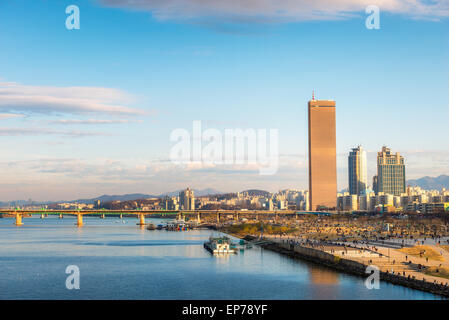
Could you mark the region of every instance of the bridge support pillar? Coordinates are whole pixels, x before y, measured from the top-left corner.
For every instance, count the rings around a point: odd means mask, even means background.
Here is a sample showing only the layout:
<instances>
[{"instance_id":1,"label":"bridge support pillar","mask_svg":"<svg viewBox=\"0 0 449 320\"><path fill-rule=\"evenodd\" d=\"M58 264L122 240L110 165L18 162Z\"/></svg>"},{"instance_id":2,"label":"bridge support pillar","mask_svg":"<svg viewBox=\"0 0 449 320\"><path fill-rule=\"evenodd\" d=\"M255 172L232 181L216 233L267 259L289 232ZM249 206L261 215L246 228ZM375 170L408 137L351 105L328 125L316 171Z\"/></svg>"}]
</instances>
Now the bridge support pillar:
<instances>
[{"instance_id":1,"label":"bridge support pillar","mask_svg":"<svg viewBox=\"0 0 449 320\"><path fill-rule=\"evenodd\" d=\"M16 226L20 226L23 225L22 218L22 214L17 213L15 217L15 224Z\"/></svg>"},{"instance_id":2,"label":"bridge support pillar","mask_svg":"<svg viewBox=\"0 0 449 320\"><path fill-rule=\"evenodd\" d=\"M217 224L220 224L220 214L221 213L217 212Z\"/></svg>"},{"instance_id":3,"label":"bridge support pillar","mask_svg":"<svg viewBox=\"0 0 449 320\"><path fill-rule=\"evenodd\" d=\"M59 219L63 219L63 215L61 214L59 214Z\"/></svg>"},{"instance_id":4,"label":"bridge support pillar","mask_svg":"<svg viewBox=\"0 0 449 320\"><path fill-rule=\"evenodd\" d=\"M139 214L139 225L143 226L144 224L145 226L145 215L143 214Z\"/></svg>"},{"instance_id":5,"label":"bridge support pillar","mask_svg":"<svg viewBox=\"0 0 449 320\"><path fill-rule=\"evenodd\" d=\"M77 224L75 224L79 227L82 227L83 225L83 218L82 214L77 214Z\"/></svg>"},{"instance_id":6,"label":"bridge support pillar","mask_svg":"<svg viewBox=\"0 0 449 320\"><path fill-rule=\"evenodd\" d=\"M239 213L237 212L235 216L236 217L236 221L239 221Z\"/></svg>"},{"instance_id":7,"label":"bridge support pillar","mask_svg":"<svg viewBox=\"0 0 449 320\"><path fill-rule=\"evenodd\" d=\"M199 225L201 222L201 215L199 211L197 215L197 221Z\"/></svg>"},{"instance_id":8,"label":"bridge support pillar","mask_svg":"<svg viewBox=\"0 0 449 320\"><path fill-rule=\"evenodd\" d=\"M44 219L45 215L43 214L41 214L41 219Z\"/></svg>"},{"instance_id":9,"label":"bridge support pillar","mask_svg":"<svg viewBox=\"0 0 449 320\"><path fill-rule=\"evenodd\" d=\"M105 214L101 214L100 218L101 216L101 219L105 219Z\"/></svg>"},{"instance_id":10,"label":"bridge support pillar","mask_svg":"<svg viewBox=\"0 0 449 320\"><path fill-rule=\"evenodd\" d=\"M120 219L123 219L123 214L120 214Z\"/></svg>"}]
</instances>

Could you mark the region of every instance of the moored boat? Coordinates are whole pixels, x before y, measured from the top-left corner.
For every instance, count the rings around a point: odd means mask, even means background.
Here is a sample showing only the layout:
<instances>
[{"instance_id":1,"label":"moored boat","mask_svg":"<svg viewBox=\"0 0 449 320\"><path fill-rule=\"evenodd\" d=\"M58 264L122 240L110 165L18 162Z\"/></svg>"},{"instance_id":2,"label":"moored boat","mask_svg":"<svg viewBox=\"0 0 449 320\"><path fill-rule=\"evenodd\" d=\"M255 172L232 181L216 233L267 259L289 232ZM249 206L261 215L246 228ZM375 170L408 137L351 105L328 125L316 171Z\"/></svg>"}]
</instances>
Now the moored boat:
<instances>
[{"instance_id":1,"label":"moored boat","mask_svg":"<svg viewBox=\"0 0 449 320\"><path fill-rule=\"evenodd\" d=\"M154 224L150 223L148 224L146 229L149 230L156 230L156 226Z\"/></svg>"},{"instance_id":2,"label":"moored boat","mask_svg":"<svg viewBox=\"0 0 449 320\"><path fill-rule=\"evenodd\" d=\"M228 237L222 236L224 237L220 237L216 238L210 237L208 241L204 243L204 248L214 254L221 254L221 253L225 254L236 253L237 251L235 247L232 243L230 239Z\"/></svg>"},{"instance_id":3,"label":"moored boat","mask_svg":"<svg viewBox=\"0 0 449 320\"><path fill-rule=\"evenodd\" d=\"M173 221L175 222L168 223L166 227L166 230L169 231L186 231L190 229L189 225L187 224L183 221Z\"/></svg>"}]
</instances>

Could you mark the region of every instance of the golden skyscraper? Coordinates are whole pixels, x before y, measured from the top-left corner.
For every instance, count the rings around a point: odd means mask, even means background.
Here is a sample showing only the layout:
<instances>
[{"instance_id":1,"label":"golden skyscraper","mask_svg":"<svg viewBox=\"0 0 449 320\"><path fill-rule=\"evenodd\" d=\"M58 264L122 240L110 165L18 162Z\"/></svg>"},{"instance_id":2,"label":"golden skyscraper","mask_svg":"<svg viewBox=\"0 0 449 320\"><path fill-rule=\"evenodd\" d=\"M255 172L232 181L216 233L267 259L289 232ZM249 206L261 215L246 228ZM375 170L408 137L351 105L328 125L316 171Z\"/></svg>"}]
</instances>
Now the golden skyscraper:
<instances>
[{"instance_id":1,"label":"golden skyscraper","mask_svg":"<svg viewBox=\"0 0 449 320\"><path fill-rule=\"evenodd\" d=\"M336 163L336 138L335 101L331 100L316 100L312 96L312 100L308 102L309 152L309 184L310 210L316 210L321 207L332 208L336 208L337 188Z\"/></svg>"}]
</instances>

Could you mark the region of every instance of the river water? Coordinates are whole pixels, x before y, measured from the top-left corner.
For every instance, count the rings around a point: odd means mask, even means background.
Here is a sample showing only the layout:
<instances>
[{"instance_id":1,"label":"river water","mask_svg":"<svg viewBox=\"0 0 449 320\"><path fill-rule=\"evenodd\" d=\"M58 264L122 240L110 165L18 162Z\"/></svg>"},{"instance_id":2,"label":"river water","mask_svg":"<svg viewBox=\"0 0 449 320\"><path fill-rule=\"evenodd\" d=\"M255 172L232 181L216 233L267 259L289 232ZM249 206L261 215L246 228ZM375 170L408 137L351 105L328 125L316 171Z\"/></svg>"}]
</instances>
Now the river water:
<instances>
[{"instance_id":1,"label":"river water","mask_svg":"<svg viewBox=\"0 0 449 320\"><path fill-rule=\"evenodd\" d=\"M207 230L176 232L140 229L135 218L84 218L85 227L77 228L73 217L58 218L50 217L43 219L35 217L24 219L24 226L16 227L12 218L0 218L0 299L440 299L439 296L382 282L378 290L369 290L365 287L363 278L343 274L309 263L296 260L256 247L231 256L215 257L203 248L203 243L212 234L219 233ZM80 289L67 290L65 269L70 265L78 266L80 273ZM160 219L150 219L154 223L161 223Z\"/></svg>"}]
</instances>

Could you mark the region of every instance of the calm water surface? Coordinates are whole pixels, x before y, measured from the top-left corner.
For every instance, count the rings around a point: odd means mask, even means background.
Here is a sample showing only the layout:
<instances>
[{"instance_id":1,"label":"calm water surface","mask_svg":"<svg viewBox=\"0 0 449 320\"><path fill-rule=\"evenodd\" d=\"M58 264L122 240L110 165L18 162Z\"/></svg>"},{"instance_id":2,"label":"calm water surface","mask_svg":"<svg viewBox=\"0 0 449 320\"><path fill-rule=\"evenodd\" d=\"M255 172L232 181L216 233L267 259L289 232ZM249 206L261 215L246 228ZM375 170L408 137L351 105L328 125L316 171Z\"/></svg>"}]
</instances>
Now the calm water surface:
<instances>
[{"instance_id":1,"label":"calm water surface","mask_svg":"<svg viewBox=\"0 0 449 320\"><path fill-rule=\"evenodd\" d=\"M75 221L73 217L58 218L50 217L42 219L35 217L24 219L25 226L16 227L12 218L0 218L0 299L441 299L438 296L382 282L379 290L367 290L364 285L364 279L339 273L308 263L292 259L257 247L235 255L220 257L214 257L203 248L203 243L213 232L208 230L179 232L141 230L136 224L137 218L126 218L123 223L119 218L84 218L85 226L79 229L74 226ZM67 275L65 271L68 265L77 265L80 270L80 290L67 290L65 284ZM161 223L159 219L152 219L153 223Z\"/></svg>"}]
</instances>

